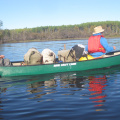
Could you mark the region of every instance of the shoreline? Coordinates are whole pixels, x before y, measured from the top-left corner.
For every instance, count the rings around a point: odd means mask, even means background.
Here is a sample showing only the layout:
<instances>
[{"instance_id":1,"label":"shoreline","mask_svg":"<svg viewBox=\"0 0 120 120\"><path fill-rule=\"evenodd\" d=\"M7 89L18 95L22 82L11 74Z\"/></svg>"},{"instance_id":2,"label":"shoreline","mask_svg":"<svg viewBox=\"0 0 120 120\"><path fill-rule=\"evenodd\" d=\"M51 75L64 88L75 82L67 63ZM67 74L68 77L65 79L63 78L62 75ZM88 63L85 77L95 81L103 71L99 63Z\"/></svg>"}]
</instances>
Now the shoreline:
<instances>
[{"instance_id":1,"label":"shoreline","mask_svg":"<svg viewBox=\"0 0 120 120\"><path fill-rule=\"evenodd\" d=\"M30 42L41 42L54 41L64 41L77 40L87 40L89 38L73 38L71 39L57 39L43 40L37 40L39 39L32 40L28 40L22 41L24 40L18 41L10 41L2 43L0 43L0 44L11 43L23 43L27 42L25 43Z\"/></svg>"},{"instance_id":2,"label":"shoreline","mask_svg":"<svg viewBox=\"0 0 120 120\"><path fill-rule=\"evenodd\" d=\"M28 40L22 41L24 40L18 41L10 41L2 43L0 43L0 44L11 43L21 43L34 42L41 42L54 41L64 41L77 40L88 40L90 38L73 38L71 39L57 39L43 40L37 40L39 39L32 40ZM109 39L120 38L120 37L106 37L104 38Z\"/></svg>"}]
</instances>

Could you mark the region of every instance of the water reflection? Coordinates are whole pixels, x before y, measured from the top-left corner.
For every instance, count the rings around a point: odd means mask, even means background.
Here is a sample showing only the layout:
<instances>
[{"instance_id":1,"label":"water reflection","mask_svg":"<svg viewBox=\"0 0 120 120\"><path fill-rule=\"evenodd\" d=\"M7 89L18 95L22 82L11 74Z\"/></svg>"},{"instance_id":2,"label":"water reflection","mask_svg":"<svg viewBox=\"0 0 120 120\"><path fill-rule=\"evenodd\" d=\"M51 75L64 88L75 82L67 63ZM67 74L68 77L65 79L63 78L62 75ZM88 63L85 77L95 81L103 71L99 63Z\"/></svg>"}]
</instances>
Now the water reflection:
<instances>
[{"instance_id":1,"label":"water reflection","mask_svg":"<svg viewBox=\"0 0 120 120\"><path fill-rule=\"evenodd\" d=\"M88 90L92 93L90 95L92 96L88 99L92 99L94 103L96 103L95 107L100 107L104 105L104 102L106 102L105 97L108 95L104 94L104 93L106 89L104 88L108 85L106 85L107 81L107 79L105 75L103 76L90 76L88 77L89 81L89 86ZM100 109L96 109L96 111L100 111Z\"/></svg>"},{"instance_id":2,"label":"water reflection","mask_svg":"<svg viewBox=\"0 0 120 120\"><path fill-rule=\"evenodd\" d=\"M117 74L116 69L112 68L113 69L107 69L82 72L71 72L67 73L51 74L47 75L31 76L14 77L4 78L0 78L0 113L2 116L0 119L8 119L10 115L11 116L15 114L16 115L15 119L24 118L22 115L27 116L29 116L31 112L34 113L34 118L41 115L40 113L45 114L43 115L48 114L49 116L54 113L57 112L56 116L60 117L58 116L63 113L63 109L68 116L73 114L74 112L74 115L85 114L93 112L93 110L98 111L109 111L107 110L111 108L106 107L111 100L109 100L110 95L112 100L112 95L111 96L109 91L111 90L113 83L112 81L109 80L111 74L113 82L114 81L114 80L116 76L112 76ZM119 93L119 89L115 89L116 92ZM67 109L69 111L66 111L66 107ZM118 98L118 93L117 96Z\"/></svg>"},{"instance_id":3,"label":"water reflection","mask_svg":"<svg viewBox=\"0 0 120 120\"><path fill-rule=\"evenodd\" d=\"M26 81L29 83L27 88L28 90L26 91L31 93L29 94L39 93L34 95L36 96L34 96L28 99L33 99L40 98L45 95L50 94L57 93L58 91L58 89L66 89L66 91L63 91L65 92L61 94L64 95L71 95L71 91L78 91L82 90L81 88L84 88L84 84L86 83L82 82L86 80L86 77L80 77L80 78L76 76L76 73L61 73L63 74L59 74L51 76L51 78L48 77L50 76L46 76L45 75L44 80L39 78L39 81L35 82L36 81L36 77L35 79L33 78L29 80ZM67 88L79 88L81 89L70 89L69 93L67 93Z\"/></svg>"},{"instance_id":4,"label":"water reflection","mask_svg":"<svg viewBox=\"0 0 120 120\"><path fill-rule=\"evenodd\" d=\"M3 109L2 100L2 98L1 93L5 93L7 89L8 88L0 88L0 114ZM4 119L1 117L0 115L0 119Z\"/></svg>"},{"instance_id":5,"label":"water reflection","mask_svg":"<svg viewBox=\"0 0 120 120\"><path fill-rule=\"evenodd\" d=\"M60 84L61 88L83 88L84 86L84 82L82 82L86 80L86 77L81 77L79 76L78 78L77 74L79 74L75 72L73 73L69 74L71 73L67 74L69 73L64 74L66 73L62 74L60 74L58 75L60 80Z\"/></svg>"},{"instance_id":6,"label":"water reflection","mask_svg":"<svg viewBox=\"0 0 120 120\"><path fill-rule=\"evenodd\" d=\"M33 94L34 93L38 93L38 94L34 96L36 97L30 98L28 99L40 98L44 95L48 94L55 93L55 90L53 93L53 89L57 86L56 84L56 80L54 79L49 79L51 80L43 81L35 82L31 84L28 84L28 88L27 92L29 92ZM27 82L31 82L35 80L33 78L32 80L28 80ZM47 90L46 91L47 88L52 88Z\"/></svg>"},{"instance_id":7,"label":"water reflection","mask_svg":"<svg viewBox=\"0 0 120 120\"><path fill-rule=\"evenodd\" d=\"M34 78L30 79L26 82L30 83L26 86L28 86L27 91L28 92L31 94L35 94L33 96L28 99L32 99L41 98L44 96L50 94L58 93L58 88L61 89L65 89L64 93L61 93L61 95L74 95L76 91L78 91L80 92L78 93L82 95L80 96L86 96L94 103L94 107L96 107L96 111L102 111L105 109L98 109L103 106L104 106L105 101L106 102L105 98L107 97L107 94L105 94L105 88L107 83L107 79L106 75L82 76L79 75L82 73L78 72L73 72L75 73L64 73L51 76L51 78L49 78L49 76L44 77L44 81L42 77L42 79L36 82L35 82L36 80ZM83 94L83 93L79 91L83 91L84 89L88 89L86 90L90 91L88 93ZM90 92L90 95L89 97L89 93ZM53 99L50 100L54 100L54 97ZM41 102L40 100L39 102Z\"/></svg>"}]
</instances>

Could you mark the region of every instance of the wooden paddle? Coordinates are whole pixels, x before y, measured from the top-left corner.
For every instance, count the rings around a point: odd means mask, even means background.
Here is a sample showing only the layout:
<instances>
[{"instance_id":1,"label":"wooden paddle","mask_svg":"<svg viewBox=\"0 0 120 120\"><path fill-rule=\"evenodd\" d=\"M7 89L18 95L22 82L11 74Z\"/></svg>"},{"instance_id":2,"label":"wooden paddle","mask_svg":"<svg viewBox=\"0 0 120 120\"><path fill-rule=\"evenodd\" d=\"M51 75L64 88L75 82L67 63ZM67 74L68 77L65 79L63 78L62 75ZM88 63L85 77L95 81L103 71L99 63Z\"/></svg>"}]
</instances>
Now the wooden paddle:
<instances>
[{"instance_id":1,"label":"wooden paddle","mask_svg":"<svg viewBox=\"0 0 120 120\"><path fill-rule=\"evenodd\" d=\"M64 50L66 50L66 44L64 44Z\"/></svg>"}]
</instances>

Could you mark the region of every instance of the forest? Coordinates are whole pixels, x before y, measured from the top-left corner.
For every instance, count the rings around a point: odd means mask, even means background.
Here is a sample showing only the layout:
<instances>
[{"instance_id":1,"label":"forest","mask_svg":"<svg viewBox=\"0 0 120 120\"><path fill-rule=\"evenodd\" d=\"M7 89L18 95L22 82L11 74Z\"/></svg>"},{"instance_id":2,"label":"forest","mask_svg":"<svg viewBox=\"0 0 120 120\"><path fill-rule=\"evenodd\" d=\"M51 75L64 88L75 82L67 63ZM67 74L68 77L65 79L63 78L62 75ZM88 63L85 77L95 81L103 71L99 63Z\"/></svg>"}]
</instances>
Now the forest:
<instances>
[{"instance_id":1,"label":"forest","mask_svg":"<svg viewBox=\"0 0 120 120\"><path fill-rule=\"evenodd\" d=\"M16 29L0 29L0 38L0 43L15 42L20 42L35 41L42 41L57 40L61 40L80 39L87 39L92 35L94 27L100 25L105 29L104 36L107 38L120 37L120 21L101 21L99 22L90 22L79 24L71 25L53 26L44 26L32 28ZM0 23L0 28L3 26L3 22L1 20Z\"/></svg>"}]
</instances>

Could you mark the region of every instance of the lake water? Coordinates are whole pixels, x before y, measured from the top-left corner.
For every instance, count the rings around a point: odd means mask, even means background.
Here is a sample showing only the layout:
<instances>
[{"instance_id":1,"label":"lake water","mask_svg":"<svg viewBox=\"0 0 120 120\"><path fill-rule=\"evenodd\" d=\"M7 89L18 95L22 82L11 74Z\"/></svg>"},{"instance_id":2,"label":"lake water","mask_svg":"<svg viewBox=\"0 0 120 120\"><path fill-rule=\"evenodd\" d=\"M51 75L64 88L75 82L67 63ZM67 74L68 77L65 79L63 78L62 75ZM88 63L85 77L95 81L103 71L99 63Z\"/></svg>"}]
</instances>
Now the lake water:
<instances>
[{"instance_id":1,"label":"lake water","mask_svg":"<svg viewBox=\"0 0 120 120\"><path fill-rule=\"evenodd\" d=\"M44 75L33 76L11 77L6 77L0 78L0 119L7 120L44 120L42 119L49 120L74 120L72 119L79 120L120 120L120 113L119 115L120 108L120 66L116 66L118 67L114 67L107 69L102 69L92 70L84 72L74 72L54 74ZM29 48L33 47L37 48L41 53L44 48L49 48L55 52L57 56L58 49L63 49L64 44L66 44L66 48L69 49L73 46L77 44L81 44L86 45L88 40L71 40L67 41L65 40L63 41L37 42L23 43L9 43L0 45L0 54L4 54L6 58L10 59L12 61L19 60L17 61L23 60L23 55L27 52ZM115 39L108 39L108 42L111 46L115 45L117 48L117 50L120 50L120 37Z\"/></svg>"}]
</instances>

